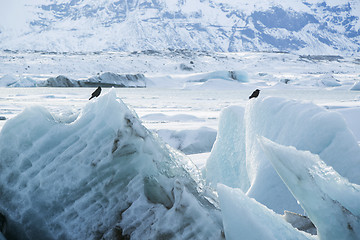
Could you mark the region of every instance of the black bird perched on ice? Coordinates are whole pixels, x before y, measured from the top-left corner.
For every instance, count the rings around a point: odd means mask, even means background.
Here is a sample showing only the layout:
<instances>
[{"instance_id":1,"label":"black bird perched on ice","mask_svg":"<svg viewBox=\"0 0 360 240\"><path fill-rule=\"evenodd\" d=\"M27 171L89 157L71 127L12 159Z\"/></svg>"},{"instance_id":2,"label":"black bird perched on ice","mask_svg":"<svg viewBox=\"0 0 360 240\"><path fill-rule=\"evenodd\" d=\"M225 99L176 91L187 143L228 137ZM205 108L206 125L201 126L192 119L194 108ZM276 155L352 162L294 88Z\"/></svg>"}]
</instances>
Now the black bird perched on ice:
<instances>
[{"instance_id":1,"label":"black bird perched on ice","mask_svg":"<svg viewBox=\"0 0 360 240\"><path fill-rule=\"evenodd\" d=\"M250 95L252 96L249 96L249 99L253 98L257 98L259 95L260 91L261 90L257 89Z\"/></svg>"},{"instance_id":2,"label":"black bird perched on ice","mask_svg":"<svg viewBox=\"0 0 360 240\"><path fill-rule=\"evenodd\" d=\"M95 97L98 97L100 95L101 91L101 87L99 86L92 94L92 96L88 99L90 100Z\"/></svg>"}]
</instances>

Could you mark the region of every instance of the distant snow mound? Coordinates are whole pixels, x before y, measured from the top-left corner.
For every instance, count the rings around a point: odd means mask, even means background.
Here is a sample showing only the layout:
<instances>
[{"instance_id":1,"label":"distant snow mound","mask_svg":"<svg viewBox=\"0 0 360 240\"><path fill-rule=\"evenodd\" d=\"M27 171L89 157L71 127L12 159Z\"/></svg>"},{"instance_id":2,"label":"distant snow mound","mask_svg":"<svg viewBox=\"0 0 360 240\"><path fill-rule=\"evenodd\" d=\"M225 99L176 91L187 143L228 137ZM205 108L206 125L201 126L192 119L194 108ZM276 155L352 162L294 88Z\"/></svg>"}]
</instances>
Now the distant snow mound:
<instances>
[{"instance_id":1,"label":"distant snow mound","mask_svg":"<svg viewBox=\"0 0 360 240\"><path fill-rule=\"evenodd\" d=\"M2 87L6 87L11 86L11 85L16 83L18 79L15 76L11 75L6 75L0 78L0 86Z\"/></svg>"},{"instance_id":2,"label":"distant snow mound","mask_svg":"<svg viewBox=\"0 0 360 240\"><path fill-rule=\"evenodd\" d=\"M360 91L360 81L355 82L354 85L349 89L355 91Z\"/></svg>"},{"instance_id":3,"label":"distant snow mound","mask_svg":"<svg viewBox=\"0 0 360 240\"><path fill-rule=\"evenodd\" d=\"M8 224L5 238L14 239L114 239L118 238L145 239L222 239L222 221L215 199L210 194L206 193L200 180L200 173L195 166L186 156L163 144L145 128L137 117L124 103L117 101L115 91L110 92L87 104L78 118L70 124L60 123L44 108L33 106L6 122L0 134L0 212L6 217Z\"/></svg>"},{"instance_id":4,"label":"distant snow mound","mask_svg":"<svg viewBox=\"0 0 360 240\"><path fill-rule=\"evenodd\" d=\"M188 80L190 82L205 82L212 79L219 79L233 81L244 82L248 82L248 76L246 72L242 71L215 71L211 72L203 73L192 74L194 75L189 75Z\"/></svg>"},{"instance_id":5,"label":"distant snow mound","mask_svg":"<svg viewBox=\"0 0 360 240\"><path fill-rule=\"evenodd\" d=\"M333 75L329 74L325 74L325 75L319 77L318 84L319 86L330 87L336 87L341 86L340 81L336 79Z\"/></svg>"},{"instance_id":6,"label":"distant snow mound","mask_svg":"<svg viewBox=\"0 0 360 240\"><path fill-rule=\"evenodd\" d=\"M0 87L36 87L36 81L29 77L25 77L19 76L21 77L16 77L12 75L6 75L1 78L0 79Z\"/></svg>"}]
</instances>

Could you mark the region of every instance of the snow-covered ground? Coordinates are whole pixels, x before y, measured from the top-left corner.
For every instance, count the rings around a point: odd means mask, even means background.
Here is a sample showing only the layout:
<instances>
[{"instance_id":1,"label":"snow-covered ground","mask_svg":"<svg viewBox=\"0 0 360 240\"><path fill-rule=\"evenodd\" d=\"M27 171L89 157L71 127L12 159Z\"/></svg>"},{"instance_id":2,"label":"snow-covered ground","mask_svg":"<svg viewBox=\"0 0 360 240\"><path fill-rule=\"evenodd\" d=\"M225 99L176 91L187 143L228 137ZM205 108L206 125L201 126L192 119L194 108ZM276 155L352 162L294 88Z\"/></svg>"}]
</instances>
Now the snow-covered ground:
<instances>
[{"instance_id":1,"label":"snow-covered ground","mask_svg":"<svg viewBox=\"0 0 360 240\"><path fill-rule=\"evenodd\" d=\"M266 237L272 239L313 239L311 235L291 227L282 215L284 210L294 211L295 225L304 224L303 211L317 227L320 239L337 239L342 235L351 240L359 236L359 217L357 201L359 179L358 174L360 131L360 91L353 90L360 79L359 59L353 58L303 56L275 53L237 53L217 54L164 51L160 52L72 54L2 52L0 60L0 138L0 175L6 184L1 186L7 194L0 201L16 196L21 207L0 204L0 213L10 214L7 209L18 209L11 216L12 221L23 214L28 217L18 221L31 229L36 227L28 218L47 219L50 228L42 227L29 232L29 236L36 236L38 230L51 235L50 229L56 229L54 236L74 234L78 237L98 237L100 233L108 239L116 234L108 231L114 226L134 238L149 234L153 237L186 237L196 239L195 233L202 228L198 237L235 239L243 230L245 240ZM21 86L35 86L51 77L62 75L74 80L86 80L106 72L122 74L144 74L145 88L117 88L112 90L104 88L100 99L88 100L95 88L16 87ZM100 227L102 232L94 234L83 226L78 226L82 233L73 233L70 226L76 226L80 219L89 217L92 210L99 216L106 214L112 217ZM74 182L56 192L44 179L60 184L63 175L54 174L55 154L62 160L71 159L59 167L68 170ZM99 147L95 160L88 171L99 171L94 179L83 170L78 175L69 168L87 167L86 156L93 154L97 143ZM108 163L115 169L121 167L110 156L127 162L126 170L113 170L111 179L101 176ZM70 189L82 190L74 204L66 201ZM200 171L181 154L167 147L164 143L184 152L196 164ZM118 197L114 192L101 190L110 185L129 197ZM257 88L261 90L259 98L248 101L248 96ZM26 229L11 221L10 225L25 235ZM111 136L103 142L91 135L95 131L102 136ZM110 211L115 208L124 212L120 220ZM69 226L64 226L54 212L68 219ZM175 229L161 226L166 221L175 222ZM304 164L286 164L287 156ZM49 205L57 203L52 212L45 209L40 204ZM18 186L28 190L18 195L13 194ZM93 206L82 213L79 209L93 201ZM84 150L73 157L68 155L76 152L76 144ZM30 199L33 209L29 208L21 199ZM153 132L153 137L137 120L137 115L145 127ZM36 194L49 192L49 200ZM310 191L311 179L315 179L316 186ZM29 108L35 105L45 107L51 114L40 108ZM129 170L127 179L117 177ZM336 218L327 225L324 218ZM50 165L42 172L37 166ZM82 184L89 180L93 189ZM177 223L187 218L186 226ZM327 207L334 210L326 217ZM19 171L11 168L12 163L19 167ZM307 191L311 192L313 199L303 193ZM212 222L206 225L208 215L212 218ZM211 188L203 187L206 180ZM154 160L145 163L138 159ZM36 151L31 150L31 145L36 145ZM305 174L309 168L311 175Z\"/></svg>"}]
</instances>

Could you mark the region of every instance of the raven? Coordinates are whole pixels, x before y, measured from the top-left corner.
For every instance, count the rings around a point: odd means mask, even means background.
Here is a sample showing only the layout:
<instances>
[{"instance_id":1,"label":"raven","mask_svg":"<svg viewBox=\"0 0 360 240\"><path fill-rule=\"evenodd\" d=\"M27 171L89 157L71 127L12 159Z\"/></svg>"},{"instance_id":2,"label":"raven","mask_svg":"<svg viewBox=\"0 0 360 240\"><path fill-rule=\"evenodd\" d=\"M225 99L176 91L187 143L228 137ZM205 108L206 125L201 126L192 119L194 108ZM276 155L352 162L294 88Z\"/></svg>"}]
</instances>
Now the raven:
<instances>
[{"instance_id":1,"label":"raven","mask_svg":"<svg viewBox=\"0 0 360 240\"><path fill-rule=\"evenodd\" d=\"M92 96L88 99L90 100L95 97L98 97L100 95L101 91L101 87L99 86L92 94Z\"/></svg>"},{"instance_id":2,"label":"raven","mask_svg":"<svg viewBox=\"0 0 360 240\"><path fill-rule=\"evenodd\" d=\"M257 89L250 95L252 96L249 96L249 99L253 98L257 98L259 95L260 91L261 90Z\"/></svg>"}]
</instances>

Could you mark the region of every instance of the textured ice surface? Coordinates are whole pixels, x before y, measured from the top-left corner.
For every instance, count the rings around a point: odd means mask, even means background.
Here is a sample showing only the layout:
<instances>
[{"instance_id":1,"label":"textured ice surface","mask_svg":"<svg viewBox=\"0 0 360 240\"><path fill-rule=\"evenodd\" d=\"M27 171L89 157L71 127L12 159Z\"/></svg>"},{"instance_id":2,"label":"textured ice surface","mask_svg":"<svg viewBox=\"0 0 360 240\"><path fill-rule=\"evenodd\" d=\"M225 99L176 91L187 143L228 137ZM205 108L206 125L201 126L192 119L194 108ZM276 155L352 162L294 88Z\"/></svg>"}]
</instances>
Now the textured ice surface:
<instances>
[{"instance_id":1,"label":"textured ice surface","mask_svg":"<svg viewBox=\"0 0 360 240\"><path fill-rule=\"evenodd\" d=\"M292 193L300 203L312 221L317 227L319 238L328 240L345 239L360 239L360 205L358 200L360 199L360 186L356 184L351 183L345 178L338 174L335 170L320 159L318 155L313 154L308 151L300 151L293 147L289 147L277 144L261 137L260 142L275 169Z\"/></svg>"},{"instance_id":2,"label":"textured ice surface","mask_svg":"<svg viewBox=\"0 0 360 240\"><path fill-rule=\"evenodd\" d=\"M240 188L245 192L249 187L249 180L247 174L245 162L246 157L244 140L245 136L244 121L244 108L237 106L230 106L223 110L220 115L218 133L211 154L206 163L206 178L208 183L216 188L216 183L222 183L228 186Z\"/></svg>"},{"instance_id":3,"label":"textured ice surface","mask_svg":"<svg viewBox=\"0 0 360 240\"><path fill-rule=\"evenodd\" d=\"M10 239L100 239L111 239L121 236L129 236L133 239L221 239L222 225L220 214L211 197L204 194L198 177L199 173L195 166L182 154L162 144L142 126L135 113L131 112L122 102L117 100L113 89L111 92L87 104L77 120L69 124L58 123L47 110L41 107L30 107L14 118L7 121L0 134L0 210L8 220L8 229L6 237Z\"/></svg>"},{"instance_id":4,"label":"textured ice surface","mask_svg":"<svg viewBox=\"0 0 360 240\"><path fill-rule=\"evenodd\" d=\"M221 184L218 184L218 190L224 225L225 235L226 239L230 240L245 239L262 239L277 240L284 239L282 240L295 239L299 240L302 239L312 239L311 236L294 228L282 218L282 216L277 214L263 205L245 195L240 189L231 188Z\"/></svg>"}]
</instances>

